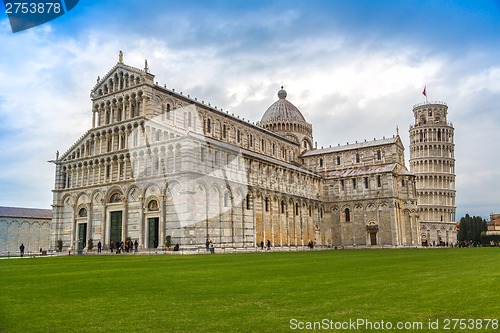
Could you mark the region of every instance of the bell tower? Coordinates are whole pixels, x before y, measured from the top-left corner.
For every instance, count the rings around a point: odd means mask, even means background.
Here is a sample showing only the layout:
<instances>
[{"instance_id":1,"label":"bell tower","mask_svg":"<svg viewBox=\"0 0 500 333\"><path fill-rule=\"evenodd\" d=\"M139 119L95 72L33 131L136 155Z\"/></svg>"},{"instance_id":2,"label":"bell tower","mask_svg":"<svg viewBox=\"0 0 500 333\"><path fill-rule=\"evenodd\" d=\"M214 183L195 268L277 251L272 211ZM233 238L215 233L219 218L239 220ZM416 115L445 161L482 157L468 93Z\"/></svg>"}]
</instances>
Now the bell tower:
<instances>
[{"instance_id":1,"label":"bell tower","mask_svg":"<svg viewBox=\"0 0 500 333\"><path fill-rule=\"evenodd\" d=\"M423 245L436 245L456 242L456 206L454 142L454 128L452 123L447 121L448 106L442 102L426 102L413 106L414 124L410 126L410 170L416 177L416 189L421 241Z\"/></svg>"}]
</instances>

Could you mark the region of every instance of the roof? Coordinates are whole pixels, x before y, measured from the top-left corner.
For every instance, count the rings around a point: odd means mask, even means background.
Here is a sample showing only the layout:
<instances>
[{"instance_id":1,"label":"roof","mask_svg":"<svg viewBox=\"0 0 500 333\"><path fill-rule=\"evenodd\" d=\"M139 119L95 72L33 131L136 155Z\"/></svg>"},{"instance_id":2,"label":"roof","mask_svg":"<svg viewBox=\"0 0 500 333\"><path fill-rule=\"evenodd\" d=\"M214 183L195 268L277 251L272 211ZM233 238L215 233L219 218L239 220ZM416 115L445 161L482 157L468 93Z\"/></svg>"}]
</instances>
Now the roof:
<instances>
[{"instance_id":1,"label":"roof","mask_svg":"<svg viewBox=\"0 0 500 333\"><path fill-rule=\"evenodd\" d=\"M397 143L399 136L395 136L391 138L386 138L382 139L351 144L337 146L313 150L305 152L302 156L303 157L331 153L339 152L364 148L380 146L384 145Z\"/></svg>"},{"instance_id":2,"label":"roof","mask_svg":"<svg viewBox=\"0 0 500 333\"><path fill-rule=\"evenodd\" d=\"M19 207L6 207L0 206L0 217L14 217L25 218L48 219L52 219L52 210L50 209L23 208Z\"/></svg>"},{"instance_id":3,"label":"roof","mask_svg":"<svg viewBox=\"0 0 500 333\"><path fill-rule=\"evenodd\" d=\"M301 167L269 156L249 150L232 144L221 141L193 132L189 132L190 136L198 138L200 141L204 141L214 146L218 146L228 150L236 151L248 156L265 161L272 164L278 165L285 168L291 169L298 172L309 175L309 176L320 177L319 174L317 174Z\"/></svg>"},{"instance_id":4,"label":"roof","mask_svg":"<svg viewBox=\"0 0 500 333\"><path fill-rule=\"evenodd\" d=\"M335 170L326 172L321 174L326 178L342 178L362 176L373 174L392 172L396 169L397 165L395 162L390 164L379 165L373 166L367 166L355 168Z\"/></svg>"},{"instance_id":5,"label":"roof","mask_svg":"<svg viewBox=\"0 0 500 333\"><path fill-rule=\"evenodd\" d=\"M290 102L286 98L287 94L285 90L281 89L278 93L279 99L268 108L262 117L261 122L279 120L295 120L306 121L304 117L300 111Z\"/></svg>"}]
</instances>

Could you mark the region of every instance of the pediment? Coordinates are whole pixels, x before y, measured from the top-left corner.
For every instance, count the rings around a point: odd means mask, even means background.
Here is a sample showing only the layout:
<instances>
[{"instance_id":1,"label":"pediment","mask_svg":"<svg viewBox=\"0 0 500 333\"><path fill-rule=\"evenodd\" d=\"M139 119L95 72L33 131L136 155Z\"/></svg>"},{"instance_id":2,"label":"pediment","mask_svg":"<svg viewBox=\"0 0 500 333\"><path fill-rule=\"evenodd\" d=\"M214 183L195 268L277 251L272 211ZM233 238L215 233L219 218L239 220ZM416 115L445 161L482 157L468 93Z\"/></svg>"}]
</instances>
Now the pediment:
<instances>
[{"instance_id":1,"label":"pediment","mask_svg":"<svg viewBox=\"0 0 500 333\"><path fill-rule=\"evenodd\" d=\"M153 84L154 75L149 72L147 66L142 70L125 64L122 62L118 62L110 71L102 77L98 77L95 85L91 92L91 97L94 99L134 87L144 84Z\"/></svg>"}]
</instances>

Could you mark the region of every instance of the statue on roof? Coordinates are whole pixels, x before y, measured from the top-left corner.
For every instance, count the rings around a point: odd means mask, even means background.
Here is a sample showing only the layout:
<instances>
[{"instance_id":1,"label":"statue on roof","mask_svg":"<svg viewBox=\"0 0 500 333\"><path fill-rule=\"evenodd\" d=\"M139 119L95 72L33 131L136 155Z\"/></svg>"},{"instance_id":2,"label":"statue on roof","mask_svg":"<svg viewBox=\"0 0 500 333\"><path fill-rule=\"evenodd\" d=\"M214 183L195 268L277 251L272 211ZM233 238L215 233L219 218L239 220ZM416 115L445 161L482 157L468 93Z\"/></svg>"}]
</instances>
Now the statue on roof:
<instances>
[{"instance_id":1,"label":"statue on roof","mask_svg":"<svg viewBox=\"0 0 500 333\"><path fill-rule=\"evenodd\" d=\"M123 63L123 53L120 49L119 54L119 63Z\"/></svg>"}]
</instances>

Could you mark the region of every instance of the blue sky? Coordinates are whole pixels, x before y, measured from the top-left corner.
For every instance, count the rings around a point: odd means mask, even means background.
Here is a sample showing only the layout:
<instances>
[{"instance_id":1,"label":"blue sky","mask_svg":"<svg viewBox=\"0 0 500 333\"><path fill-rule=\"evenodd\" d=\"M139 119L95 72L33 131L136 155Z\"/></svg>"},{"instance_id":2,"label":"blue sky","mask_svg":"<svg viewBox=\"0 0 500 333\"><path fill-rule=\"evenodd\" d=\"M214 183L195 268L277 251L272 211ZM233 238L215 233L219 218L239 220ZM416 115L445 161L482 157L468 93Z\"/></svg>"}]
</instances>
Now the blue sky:
<instances>
[{"instance_id":1,"label":"blue sky","mask_svg":"<svg viewBox=\"0 0 500 333\"><path fill-rule=\"evenodd\" d=\"M421 92L426 85L429 100L445 101L449 107L448 120L455 125L457 188L457 218L469 213L487 218L491 212L500 213L500 162L498 132L500 121L500 1L164 1L82 1L74 9L56 20L26 31L12 34L6 14L0 14L0 119L2 126L0 133L0 205L51 208L54 166L46 162L54 158L56 150L65 151L91 126L91 103L89 94L98 76L103 76L117 63L119 50L123 50L125 63L142 69L145 58L158 82L256 122L277 98L276 94L283 83L290 99L313 125L313 133L319 147L395 135L398 126L409 160L408 129L413 120L412 106L426 100Z\"/></svg>"}]
</instances>

